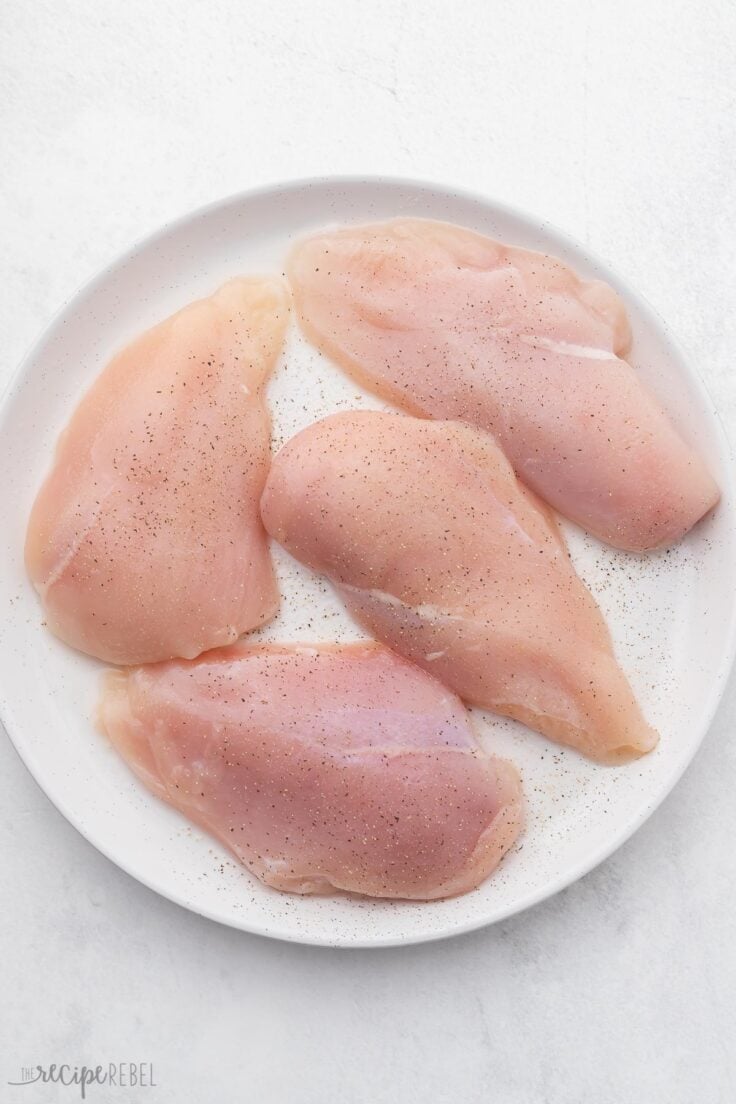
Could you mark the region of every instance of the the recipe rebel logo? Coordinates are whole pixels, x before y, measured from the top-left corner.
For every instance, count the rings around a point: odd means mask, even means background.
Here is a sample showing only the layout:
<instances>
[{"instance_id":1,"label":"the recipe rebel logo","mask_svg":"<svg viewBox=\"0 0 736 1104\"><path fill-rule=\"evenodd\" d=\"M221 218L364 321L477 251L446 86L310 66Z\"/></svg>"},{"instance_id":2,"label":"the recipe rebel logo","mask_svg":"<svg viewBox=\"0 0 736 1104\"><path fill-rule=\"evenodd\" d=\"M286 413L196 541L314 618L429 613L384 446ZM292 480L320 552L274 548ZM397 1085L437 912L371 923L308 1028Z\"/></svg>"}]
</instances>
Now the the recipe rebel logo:
<instances>
[{"instance_id":1,"label":"the recipe rebel logo","mask_svg":"<svg viewBox=\"0 0 736 1104\"><path fill-rule=\"evenodd\" d=\"M156 1088L153 1064L141 1062L111 1062L104 1065L99 1064L93 1067L54 1063L47 1066L35 1065L21 1067L20 1078L6 1082L12 1086L26 1086L36 1084L57 1084L72 1088L76 1087L82 1100L87 1099L87 1090L94 1086L106 1086L110 1088L134 1089Z\"/></svg>"}]
</instances>

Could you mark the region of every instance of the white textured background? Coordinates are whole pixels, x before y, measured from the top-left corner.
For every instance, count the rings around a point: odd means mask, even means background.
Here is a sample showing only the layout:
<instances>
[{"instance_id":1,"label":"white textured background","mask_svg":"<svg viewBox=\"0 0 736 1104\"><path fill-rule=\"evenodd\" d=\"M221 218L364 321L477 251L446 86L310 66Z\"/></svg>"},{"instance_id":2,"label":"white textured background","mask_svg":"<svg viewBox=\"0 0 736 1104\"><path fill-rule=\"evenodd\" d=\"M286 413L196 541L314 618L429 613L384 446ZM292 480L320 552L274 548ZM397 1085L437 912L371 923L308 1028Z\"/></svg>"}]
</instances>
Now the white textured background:
<instances>
[{"instance_id":1,"label":"white textured background","mask_svg":"<svg viewBox=\"0 0 736 1104\"><path fill-rule=\"evenodd\" d=\"M736 8L730 1L464 0L425 3L394 0L229 0L2 0L0 7L0 323L2 372L10 372L51 314L77 286L134 239L192 207L242 188L283 178L347 171L415 175L468 186L527 208L568 230L614 264L670 320L703 374L731 433L736 438ZM5 1085L27 1063L153 1061L158 1088L143 1092L90 1089L90 1100L276 1104L731 1104L736 1098L736 686L734 682L700 755L668 801L614 858L559 897L507 923L451 942L389 951L338 952L281 945L218 927L158 898L112 866L70 828L34 785L5 737L0 742L1 973L0 978L0 1102L76 1100L75 1090Z\"/></svg>"}]
</instances>

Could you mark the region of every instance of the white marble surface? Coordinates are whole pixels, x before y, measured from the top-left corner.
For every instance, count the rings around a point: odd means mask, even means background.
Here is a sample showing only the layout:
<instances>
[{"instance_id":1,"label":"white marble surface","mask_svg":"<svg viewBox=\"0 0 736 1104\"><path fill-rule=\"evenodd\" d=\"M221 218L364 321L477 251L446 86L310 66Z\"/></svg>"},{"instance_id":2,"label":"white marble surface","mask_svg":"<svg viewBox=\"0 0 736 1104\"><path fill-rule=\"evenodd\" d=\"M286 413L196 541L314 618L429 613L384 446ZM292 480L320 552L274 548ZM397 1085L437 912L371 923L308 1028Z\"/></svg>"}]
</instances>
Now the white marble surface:
<instances>
[{"instance_id":1,"label":"white marble surface","mask_svg":"<svg viewBox=\"0 0 736 1104\"><path fill-rule=\"evenodd\" d=\"M728 1L638 0L508 4L489 0L270 3L116 0L4 0L0 14L0 129L4 154L0 178L2 371L9 373L50 315L78 285L131 241L192 206L241 188L282 178L340 171L418 175L481 189L545 216L583 240L631 279L679 331L683 345L700 367L732 436L736 438L736 234L733 217L736 164L736 9ZM156 1089L88 1091L88 1099L323 1104L450 1104L728 1104L736 1098L736 848L736 685L733 681L702 751L675 792L639 833L607 863L559 897L511 921L453 942L389 951L337 952L283 945L217 927L160 899L117 870L76 834L40 793L4 737L0 742L1 919L0 1101L78 1100L77 1090L6 1086L27 1063L153 1061Z\"/></svg>"}]
</instances>

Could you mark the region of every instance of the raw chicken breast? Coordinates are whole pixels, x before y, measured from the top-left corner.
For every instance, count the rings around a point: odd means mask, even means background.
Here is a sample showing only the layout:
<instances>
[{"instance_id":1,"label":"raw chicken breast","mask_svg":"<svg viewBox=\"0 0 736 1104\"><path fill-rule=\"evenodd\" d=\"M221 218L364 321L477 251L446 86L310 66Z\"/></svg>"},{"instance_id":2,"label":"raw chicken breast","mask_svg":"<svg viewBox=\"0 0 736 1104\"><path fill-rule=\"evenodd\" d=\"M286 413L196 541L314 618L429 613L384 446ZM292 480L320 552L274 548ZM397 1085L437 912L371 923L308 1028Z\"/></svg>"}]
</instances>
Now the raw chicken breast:
<instances>
[{"instance_id":1,"label":"raw chicken breast","mask_svg":"<svg viewBox=\"0 0 736 1104\"><path fill-rule=\"evenodd\" d=\"M517 481L503 454L490 437L461 423L422 420L396 414L363 411L333 415L307 428L291 440L275 457L260 507L266 528L295 558L330 577L353 616L377 638L438 677L467 701L520 720L551 738L603 761L615 761L650 751L658 737L643 719L627 680L615 661L609 634L596 602L574 572L553 515Z\"/></svg>"},{"instance_id":2,"label":"raw chicken breast","mask_svg":"<svg viewBox=\"0 0 736 1104\"><path fill-rule=\"evenodd\" d=\"M718 490L701 459L679 436L658 403L624 358L631 342L624 306L610 287L598 281L582 282L568 267L552 257L507 246L459 227L416 218L323 233L296 246L289 267L296 305L306 334L362 383L417 414L463 420L492 432L521 478L552 506L603 540L621 548L641 551L678 540L717 502Z\"/></svg>"},{"instance_id":3,"label":"raw chicken breast","mask_svg":"<svg viewBox=\"0 0 736 1104\"><path fill-rule=\"evenodd\" d=\"M519 777L509 763L488 757L476 743L470 720L461 702L438 682L391 652L372 644L342 647L237 647L210 653L193 662L178 661L109 674L100 712L101 723L114 745L148 788L226 844L253 873L273 888L304 894L343 890L379 897L430 899L466 892L487 877L517 837L523 820Z\"/></svg>"},{"instance_id":4,"label":"raw chicken breast","mask_svg":"<svg viewBox=\"0 0 736 1104\"><path fill-rule=\"evenodd\" d=\"M257 506L270 463L270 422L261 391L282 345L289 310L286 286L279 280L233 279L210 298L195 302L137 339L113 359L81 402L59 442L54 466L35 502L27 531L26 566L44 604L48 626L71 646L110 662L132 664L180 656L193 657L206 649L225 644L270 619L278 604L278 591Z\"/></svg>"}]
</instances>

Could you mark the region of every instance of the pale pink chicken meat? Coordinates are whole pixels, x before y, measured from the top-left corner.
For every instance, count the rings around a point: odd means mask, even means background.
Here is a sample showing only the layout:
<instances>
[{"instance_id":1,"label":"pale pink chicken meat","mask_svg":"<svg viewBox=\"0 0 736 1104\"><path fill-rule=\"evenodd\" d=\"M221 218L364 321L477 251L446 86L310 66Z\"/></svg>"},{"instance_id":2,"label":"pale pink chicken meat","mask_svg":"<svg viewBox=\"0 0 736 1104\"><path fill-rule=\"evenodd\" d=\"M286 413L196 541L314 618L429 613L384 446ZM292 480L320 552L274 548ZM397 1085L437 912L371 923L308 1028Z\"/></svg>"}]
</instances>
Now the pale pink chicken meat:
<instances>
[{"instance_id":1,"label":"pale pink chicken meat","mask_svg":"<svg viewBox=\"0 0 736 1104\"><path fill-rule=\"evenodd\" d=\"M416 414L467 421L494 434L520 478L551 505L601 539L623 549L642 551L679 540L717 501L719 492L703 461L679 435L658 402L625 359L632 340L624 306L614 291L601 281L583 281L560 260L500 243L460 227L419 218L323 232L297 245L288 265L298 314L307 336L361 383Z\"/></svg>"},{"instance_id":2,"label":"pale pink chicken meat","mask_svg":"<svg viewBox=\"0 0 736 1104\"><path fill-rule=\"evenodd\" d=\"M112 360L81 401L58 444L53 468L38 494L29 521L25 550L27 570L42 600L49 628L71 646L110 662L132 664L180 656L193 657L208 648L226 644L271 618L278 604L278 591L258 507L270 460L270 422L262 391L282 345L289 312L288 292L282 280L235 278L210 297L193 303L136 339Z\"/></svg>"},{"instance_id":3,"label":"pale pink chicken meat","mask_svg":"<svg viewBox=\"0 0 736 1104\"><path fill-rule=\"evenodd\" d=\"M598 760L614 762L648 752L658 737L645 721L628 682L615 659L608 630L593 597L575 573L553 515L515 477L510 465L491 437L459 422L432 421L395 414L362 411L333 415L301 431L275 457L260 506L266 528L295 558L331 578L351 613L373 636L435 675L467 701L522 721L555 741L567 744Z\"/></svg>"},{"instance_id":4,"label":"pale pink chicken meat","mask_svg":"<svg viewBox=\"0 0 736 1104\"><path fill-rule=\"evenodd\" d=\"M483 753L462 702L437 681L388 650L372 644L337 647L248 647L241 645L212 652L194 661L175 661L108 674L100 711L100 724L122 756L149 789L220 840L260 879L276 889L304 894L346 891L383 898L432 899L469 891L488 876L517 837L524 817L519 778L512 765Z\"/></svg>"}]
</instances>

